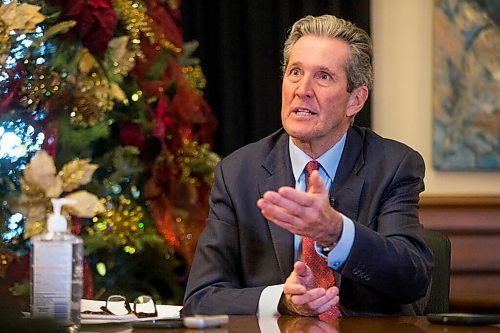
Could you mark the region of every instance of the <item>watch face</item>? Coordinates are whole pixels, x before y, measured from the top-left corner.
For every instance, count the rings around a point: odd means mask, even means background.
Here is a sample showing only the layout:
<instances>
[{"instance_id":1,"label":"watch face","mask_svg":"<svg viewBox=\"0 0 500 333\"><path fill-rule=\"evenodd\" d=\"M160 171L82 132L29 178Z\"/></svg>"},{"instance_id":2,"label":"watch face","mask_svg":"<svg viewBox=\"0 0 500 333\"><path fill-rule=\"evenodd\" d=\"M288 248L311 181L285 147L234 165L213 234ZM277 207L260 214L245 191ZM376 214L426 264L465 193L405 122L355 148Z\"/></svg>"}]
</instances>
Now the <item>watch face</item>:
<instances>
[{"instance_id":1,"label":"watch face","mask_svg":"<svg viewBox=\"0 0 500 333\"><path fill-rule=\"evenodd\" d=\"M326 255L327 254L336 246L336 243L332 243L334 244L331 244L327 246L322 247L322 253Z\"/></svg>"},{"instance_id":2,"label":"watch face","mask_svg":"<svg viewBox=\"0 0 500 333\"><path fill-rule=\"evenodd\" d=\"M323 247L321 251L323 255L327 256L328 254L332 249L332 247Z\"/></svg>"}]
</instances>

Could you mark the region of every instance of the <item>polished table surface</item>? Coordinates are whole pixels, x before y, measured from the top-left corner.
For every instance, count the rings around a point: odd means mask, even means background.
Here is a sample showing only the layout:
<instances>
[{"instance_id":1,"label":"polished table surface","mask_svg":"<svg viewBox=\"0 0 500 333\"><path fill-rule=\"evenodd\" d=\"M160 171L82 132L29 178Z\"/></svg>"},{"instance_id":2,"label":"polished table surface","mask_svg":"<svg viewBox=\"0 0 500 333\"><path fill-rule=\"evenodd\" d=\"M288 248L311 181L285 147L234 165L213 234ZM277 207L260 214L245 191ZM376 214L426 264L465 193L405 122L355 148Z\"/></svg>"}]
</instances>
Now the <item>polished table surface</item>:
<instances>
[{"instance_id":1,"label":"polished table surface","mask_svg":"<svg viewBox=\"0 0 500 333\"><path fill-rule=\"evenodd\" d=\"M82 333L143 333L162 332L177 333L186 332L193 333L197 332L212 333L252 333L256 332L269 333L321 333L325 332L342 333L418 333L429 332L436 333L440 332L447 333L500 333L500 325L480 326L460 326L432 324L424 317L386 317L382 318L366 317L345 317L329 323L323 322L316 318L308 317L292 317L288 316L276 317L230 316L228 324L218 328L201 330L181 328L175 329L134 329L128 324L83 325L80 331Z\"/></svg>"}]
</instances>

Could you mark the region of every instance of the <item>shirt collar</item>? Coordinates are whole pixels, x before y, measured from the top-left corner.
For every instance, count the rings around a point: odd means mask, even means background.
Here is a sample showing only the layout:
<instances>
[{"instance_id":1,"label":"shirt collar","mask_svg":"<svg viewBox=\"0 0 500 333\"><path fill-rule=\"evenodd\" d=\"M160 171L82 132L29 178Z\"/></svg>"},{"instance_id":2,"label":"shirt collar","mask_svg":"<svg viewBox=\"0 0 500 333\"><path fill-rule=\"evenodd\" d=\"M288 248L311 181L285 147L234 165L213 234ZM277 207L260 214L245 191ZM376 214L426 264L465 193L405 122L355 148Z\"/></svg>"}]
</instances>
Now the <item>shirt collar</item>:
<instances>
[{"instance_id":1,"label":"shirt collar","mask_svg":"<svg viewBox=\"0 0 500 333\"><path fill-rule=\"evenodd\" d=\"M334 179L338 166L344 148L347 135L347 131L339 141L331 148L319 157L320 158L315 159L319 162L326 172L328 177L332 180ZM293 142L292 138L290 136L289 141L289 149L292 167L293 172L296 183L303 172L305 166L312 158L305 153L296 146Z\"/></svg>"}]
</instances>

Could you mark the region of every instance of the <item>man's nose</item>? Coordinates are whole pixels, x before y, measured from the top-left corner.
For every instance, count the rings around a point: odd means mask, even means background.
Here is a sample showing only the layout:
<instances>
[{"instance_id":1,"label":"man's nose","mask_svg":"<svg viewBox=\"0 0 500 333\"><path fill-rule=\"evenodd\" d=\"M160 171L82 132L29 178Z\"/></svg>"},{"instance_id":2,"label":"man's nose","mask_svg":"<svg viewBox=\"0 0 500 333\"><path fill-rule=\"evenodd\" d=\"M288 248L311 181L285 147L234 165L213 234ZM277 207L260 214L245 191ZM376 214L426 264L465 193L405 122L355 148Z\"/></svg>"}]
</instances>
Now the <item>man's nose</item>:
<instances>
[{"instance_id":1,"label":"man's nose","mask_svg":"<svg viewBox=\"0 0 500 333\"><path fill-rule=\"evenodd\" d=\"M313 94L313 85L312 78L311 78L307 75L306 75L302 77L302 78L298 83L298 85L296 91L297 96L304 98L305 97L311 97Z\"/></svg>"}]
</instances>

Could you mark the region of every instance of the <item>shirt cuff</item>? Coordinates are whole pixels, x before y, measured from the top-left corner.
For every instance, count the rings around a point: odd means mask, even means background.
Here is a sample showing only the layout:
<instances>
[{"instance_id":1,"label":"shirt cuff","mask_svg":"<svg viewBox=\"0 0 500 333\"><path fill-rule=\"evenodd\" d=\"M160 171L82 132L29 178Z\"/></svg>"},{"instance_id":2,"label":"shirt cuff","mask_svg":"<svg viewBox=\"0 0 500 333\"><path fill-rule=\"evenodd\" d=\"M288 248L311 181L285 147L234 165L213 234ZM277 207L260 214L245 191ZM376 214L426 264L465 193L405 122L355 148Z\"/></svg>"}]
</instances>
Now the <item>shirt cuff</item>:
<instances>
[{"instance_id":1,"label":"shirt cuff","mask_svg":"<svg viewBox=\"0 0 500 333\"><path fill-rule=\"evenodd\" d=\"M283 291L283 284L278 285L274 285L265 287L260 295L257 313L258 316L275 316L279 315L278 309L278 305Z\"/></svg>"},{"instance_id":2,"label":"shirt cuff","mask_svg":"<svg viewBox=\"0 0 500 333\"><path fill-rule=\"evenodd\" d=\"M335 247L328 253L328 257L324 256L321 252L322 248L315 243L316 252L328 260L328 266L333 269L336 270L340 268L346 260L351 250L354 241L355 229L353 221L347 217L341 214L343 222L343 228L342 233Z\"/></svg>"}]
</instances>

